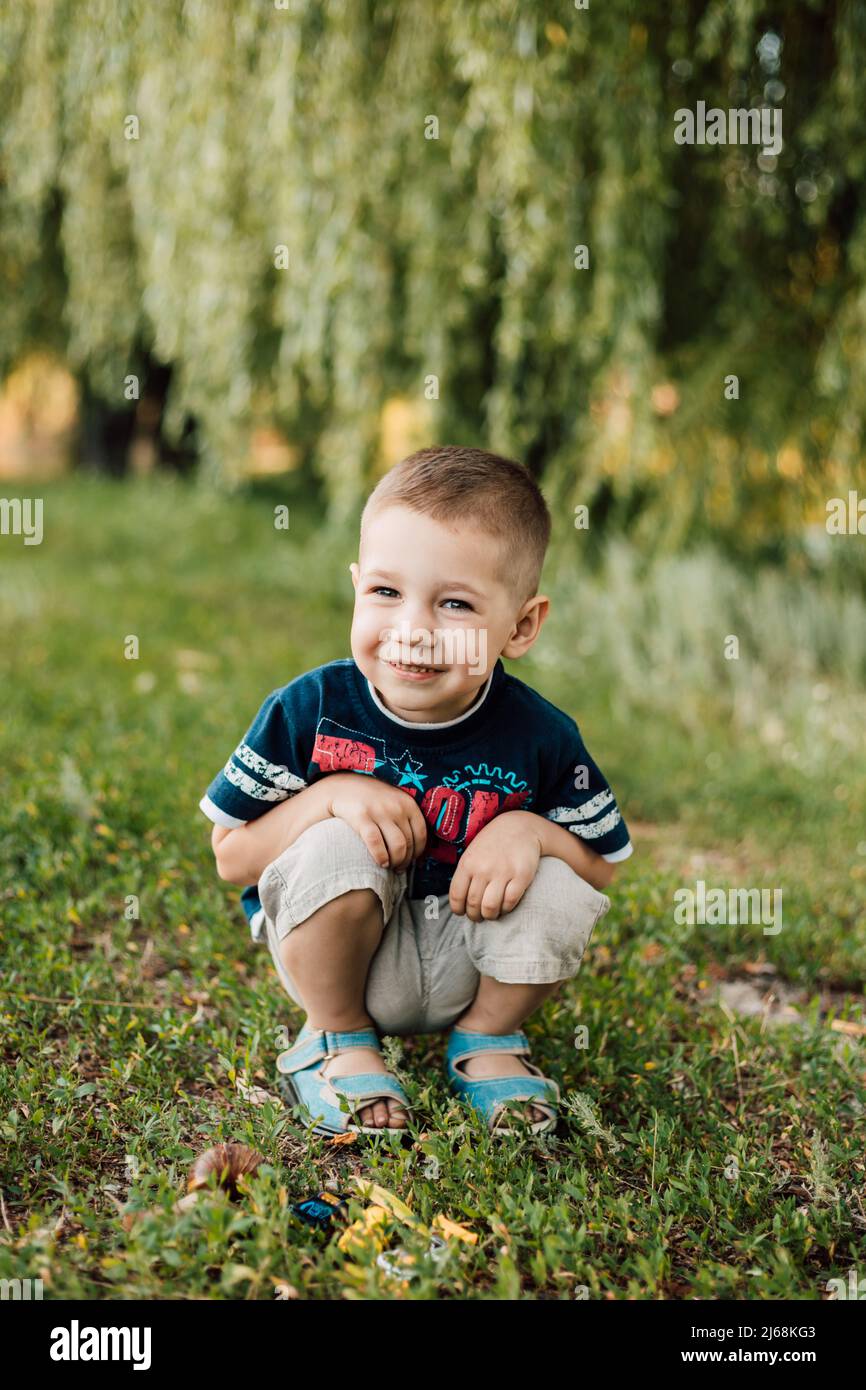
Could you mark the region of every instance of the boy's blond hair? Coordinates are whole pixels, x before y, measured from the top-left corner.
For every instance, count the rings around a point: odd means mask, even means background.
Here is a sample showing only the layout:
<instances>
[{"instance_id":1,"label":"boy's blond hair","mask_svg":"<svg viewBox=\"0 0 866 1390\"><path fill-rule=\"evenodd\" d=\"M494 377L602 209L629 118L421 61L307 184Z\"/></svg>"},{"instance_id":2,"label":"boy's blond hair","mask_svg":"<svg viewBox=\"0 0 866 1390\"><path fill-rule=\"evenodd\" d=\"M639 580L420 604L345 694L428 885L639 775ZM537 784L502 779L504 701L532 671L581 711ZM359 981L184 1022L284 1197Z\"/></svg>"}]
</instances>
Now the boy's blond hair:
<instances>
[{"instance_id":1,"label":"boy's blond hair","mask_svg":"<svg viewBox=\"0 0 866 1390\"><path fill-rule=\"evenodd\" d=\"M510 587L521 604L536 594L551 530L550 514L538 485L521 464L484 450L458 446L434 446L417 451L401 461L382 478L368 499L361 517L362 541L365 521L388 506L401 505L441 522L475 523L481 531L502 541L499 579Z\"/></svg>"}]
</instances>

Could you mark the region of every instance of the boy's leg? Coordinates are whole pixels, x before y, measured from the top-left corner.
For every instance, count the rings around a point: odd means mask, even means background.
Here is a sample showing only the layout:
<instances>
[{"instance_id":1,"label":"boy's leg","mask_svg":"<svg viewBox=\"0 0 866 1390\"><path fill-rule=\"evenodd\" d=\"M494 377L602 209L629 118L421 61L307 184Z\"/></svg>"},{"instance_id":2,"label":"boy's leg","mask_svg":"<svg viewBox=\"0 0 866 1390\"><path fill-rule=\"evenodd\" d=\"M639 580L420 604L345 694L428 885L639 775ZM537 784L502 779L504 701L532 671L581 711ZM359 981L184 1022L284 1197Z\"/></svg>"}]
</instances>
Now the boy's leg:
<instances>
[{"instance_id":1,"label":"boy's leg","mask_svg":"<svg viewBox=\"0 0 866 1390\"><path fill-rule=\"evenodd\" d=\"M537 1010L545 1000L558 989L561 981L543 984L507 983L482 975L479 980L478 991L473 1002L455 1025L458 1032L503 1035L513 1032ZM467 1076L481 1078L530 1075L521 1058L511 1054L496 1052L466 1059L462 1066ZM542 1121L546 1114L532 1105L528 1105L525 1117L529 1122Z\"/></svg>"},{"instance_id":2,"label":"boy's leg","mask_svg":"<svg viewBox=\"0 0 866 1390\"><path fill-rule=\"evenodd\" d=\"M365 1007L365 993L370 964L380 942L384 927L382 905L372 889L352 890L330 901L293 929L279 944L280 958L299 995L312 1027L330 1031L354 1031L371 1026L373 1022ZM381 1053L373 1049L355 1048L324 1063L322 1075L339 1077L363 1072L386 1073L386 1068ZM404 1127L408 1117L395 1099L385 1097L358 1111L363 1125Z\"/></svg>"},{"instance_id":3,"label":"boy's leg","mask_svg":"<svg viewBox=\"0 0 866 1390\"><path fill-rule=\"evenodd\" d=\"M353 1031L373 1024L382 1032L389 1031L390 1018L372 1019L364 1001L372 962L405 885L405 877L376 864L355 832L342 821L332 819L312 826L262 874L258 889L266 917L268 940L280 979L289 996L306 1011L311 1027L331 1031ZM367 1072L387 1074L384 1061L378 1050L357 1048L325 1061L324 1075L341 1076ZM405 1127L406 1115L394 1098L385 1097L359 1109L358 1119L364 1125Z\"/></svg>"},{"instance_id":4,"label":"boy's leg","mask_svg":"<svg viewBox=\"0 0 866 1390\"><path fill-rule=\"evenodd\" d=\"M597 921L608 911L611 901L584 881L561 861L547 856L540 861L538 874L514 910L498 919L474 923L466 919L466 945L480 976L476 997L455 1023L458 1031L504 1035L516 1030L563 982L577 974L585 950ZM477 1077L521 1076L529 1074L520 1057L508 1053L494 1053L467 1059L463 1065L467 1075ZM532 1105L527 1107L527 1120L542 1120L545 1114Z\"/></svg>"}]
</instances>

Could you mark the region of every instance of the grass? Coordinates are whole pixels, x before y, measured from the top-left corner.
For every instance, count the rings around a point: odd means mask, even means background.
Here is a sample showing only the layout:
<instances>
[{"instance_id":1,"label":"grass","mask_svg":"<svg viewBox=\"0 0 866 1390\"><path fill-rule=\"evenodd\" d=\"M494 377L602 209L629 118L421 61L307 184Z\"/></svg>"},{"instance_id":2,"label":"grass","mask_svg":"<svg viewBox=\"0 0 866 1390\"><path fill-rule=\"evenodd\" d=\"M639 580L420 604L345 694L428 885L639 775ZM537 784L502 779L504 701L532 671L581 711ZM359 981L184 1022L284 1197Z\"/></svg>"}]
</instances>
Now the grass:
<instances>
[{"instance_id":1,"label":"grass","mask_svg":"<svg viewBox=\"0 0 866 1390\"><path fill-rule=\"evenodd\" d=\"M0 649L6 653L0 746L5 793L0 802L2 935L0 1115L0 1278L43 1278L46 1298L394 1298L817 1299L862 1256L866 1044L850 1027L863 1019L866 778L856 648L864 608L852 598L844 611L820 582L731 574L719 556L664 561L643 570L624 545L612 549L600 572L579 575L565 550L550 568L557 609L532 665L513 670L574 714L622 800L640 852L624 866L580 976L527 1025L535 1061L561 1082L564 1115L556 1138L493 1143L442 1086L440 1037L399 1040L397 1065L423 1122L406 1149L385 1138L341 1148L314 1137L275 1099L256 1106L238 1088L243 1078L273 1095L278 1029L301 1022L275 980L267 951L250 944L237 893L216 880L198 798L270 688L348 650L350 536L319 530L297 497L289 533L275 531L267 496L227 499L161 480L143 484L58 483L45 490L45 542L38 548L0 537ZM353 1176L374 1179L427 1223L439 1212L471 1229L478 1243L451 1242L443 1269L421 1257L416 1280L397 1282L376 1266L373 1247L351 1256L292 1217L291 1204L327 1183L348 1190ZM784 886L784 930L776 937L749 926L678 926L672 894L700 877L723 886ZM255 1146L267 1162L238 1204L213 1195L184 1211L173 1208L199 1151L232 1137ZM724 988L737 982L795 1000L796 1021L779 1025L769 1004L752 1017L736 1012ZM720 640L741 630L748 659L733 671L719 662ZM394 1222L390 1237L420 1255L425 1237ZM832 623L850 635L836 661ZM140 656L125 660L124 642L135 635ZM120 1207L143 1213L127 1231Z\"/></svg>"}]
</instances>

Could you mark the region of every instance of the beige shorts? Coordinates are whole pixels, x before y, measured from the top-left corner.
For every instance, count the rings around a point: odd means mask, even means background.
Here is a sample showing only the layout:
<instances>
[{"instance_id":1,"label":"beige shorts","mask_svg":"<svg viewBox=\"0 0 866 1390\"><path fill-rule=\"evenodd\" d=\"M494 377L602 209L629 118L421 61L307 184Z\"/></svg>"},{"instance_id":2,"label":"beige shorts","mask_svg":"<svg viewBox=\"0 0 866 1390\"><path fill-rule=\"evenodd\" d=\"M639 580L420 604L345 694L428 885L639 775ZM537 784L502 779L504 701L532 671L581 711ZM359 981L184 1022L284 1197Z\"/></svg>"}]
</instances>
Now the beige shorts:
<instances>
[{"instance_id":1,"label":"beige shorts","mask_svg":"<svg viewBox=\"0 0 866 1390\"><path fill-rule=\"evenodd\" d=\"M611 901L572 871L561 859L542 857L536 876L515 909L498 919L478 923L451 911L447 897L409 898L409 875L376 865L358 834L344 822L333 818L315 824L263 871L258 888L265 915L268 944L281 982L294 1003L304 1005L279 956L279 945L291 931L329 901L354 889L372 889L381 900L385 929L367 975L366 1008L381 1033L397 1035L443 1031L463 1013L475 997L480 974L505 982L550 983L575 976L596 923L609 909Z\"/></svg>"}]
</instances>

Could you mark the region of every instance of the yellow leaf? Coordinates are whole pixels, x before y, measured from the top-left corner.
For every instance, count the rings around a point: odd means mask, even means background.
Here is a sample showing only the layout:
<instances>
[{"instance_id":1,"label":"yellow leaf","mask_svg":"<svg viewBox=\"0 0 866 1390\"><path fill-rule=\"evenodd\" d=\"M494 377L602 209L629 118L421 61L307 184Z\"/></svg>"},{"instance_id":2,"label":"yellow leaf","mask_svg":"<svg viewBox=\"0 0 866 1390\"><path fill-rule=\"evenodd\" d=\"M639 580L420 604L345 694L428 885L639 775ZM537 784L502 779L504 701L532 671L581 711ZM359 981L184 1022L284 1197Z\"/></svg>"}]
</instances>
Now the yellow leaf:
<instances>
[{"instance_id":1,"label":"yellow leaf","mask_svg":"<svg viewBox=\"0 0 866 1390\"><path fill-rule=\"evenodd\" d=\"M407 1205L400 1199L396 1195L359 1175L354 1175L352 1179L365 1199L384 1207L413 1229L424 1230L423 1226L413 1214Z\"/></svg>"},{"instance_id":2,"label":"yellow leaf","mask_svg":"<svg viewBox=\"0 0 866 1390\"><path fill-rule=\"evenodd\" d=\"M833 1019L830 1024L831 1029L849 1036L859 1037L866 1036L866 1025L852 1020Z\"/></svg>"},{"instance_id":3,"label":"yellow leaf","mask_svg":"<svg viewBox=\"0 0 866 1390\"><path fill-rule=\"evenodd\" d=\"M365 1210L361 1218L352 1223L342 1234L337 1243L339 1248L347 1253L360 1254L367 1247L371 1245L378 1250L384 1249L385 1233L382 1228L388 1217L387 1209L373 1204Z\"/></svg>"},{"instance_id":4,"label":"yellow leaf","mask_svg":"<svg viewBox=\"0 0 866 1390\"><path fill-rule=\"evenodd\" d=\"M441 1214L437 1214L434 1218L432 1224L446 1239L451 1238L458 1239L470 1244L476 1244L478 1239L477 1234L458 1224Z\"/></svg>"}]
</instances>

